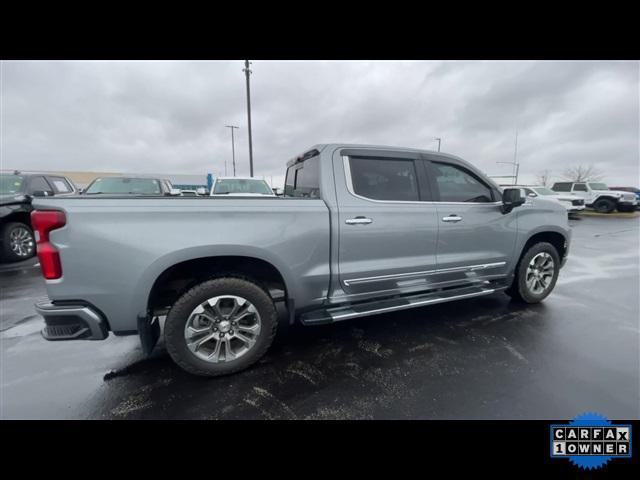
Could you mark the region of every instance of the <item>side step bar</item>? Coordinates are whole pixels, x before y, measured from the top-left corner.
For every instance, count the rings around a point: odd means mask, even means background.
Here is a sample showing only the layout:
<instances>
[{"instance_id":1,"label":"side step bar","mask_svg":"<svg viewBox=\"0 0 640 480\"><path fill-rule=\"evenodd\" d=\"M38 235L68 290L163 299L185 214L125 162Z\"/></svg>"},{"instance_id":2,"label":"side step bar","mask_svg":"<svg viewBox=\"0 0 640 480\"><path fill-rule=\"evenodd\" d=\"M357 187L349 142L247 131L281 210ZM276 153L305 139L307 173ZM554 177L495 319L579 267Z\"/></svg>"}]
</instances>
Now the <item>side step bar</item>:
<instances>
[{"instance_id":1,"label":"side step bar","mask_svg":"<svg viewBox=\"0 0 640 480\"><path fill-rule=\"evenodd\" d=\"M488 285L459 288L452 290L444 290L401 297L397 297L363 303L332 307L305 313L300 316L300 320L303 325L315 325L331 323L359 317L386 313L456 300L488 295L505 288L501 285Z\"/></svg>"}]
</instances>

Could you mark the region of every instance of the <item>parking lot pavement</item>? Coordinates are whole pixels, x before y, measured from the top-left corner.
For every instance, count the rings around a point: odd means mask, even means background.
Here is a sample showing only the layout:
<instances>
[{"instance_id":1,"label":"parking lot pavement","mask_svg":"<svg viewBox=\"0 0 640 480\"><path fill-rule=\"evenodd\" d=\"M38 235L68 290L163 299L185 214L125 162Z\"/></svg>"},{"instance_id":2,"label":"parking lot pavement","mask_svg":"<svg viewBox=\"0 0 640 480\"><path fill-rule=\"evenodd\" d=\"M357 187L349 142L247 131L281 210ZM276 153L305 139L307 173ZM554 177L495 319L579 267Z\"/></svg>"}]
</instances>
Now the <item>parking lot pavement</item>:
<instances>
[{"instance_id":1,"label":"parking lot pavement","mask_svg":"<svg viewBox=\"0 0 640 480\"><path fill-rule=\"evenodd\" d=\"M551 296L542 305L526 306L511 303L505 294L439 305L319 327L292 327L282 334L265 358L247 371L223 378L207 379L190 376L173 365L161 343L150 358L143 358L137 337L113 337L101 342L45 342L38 332L44 323L33 312L32 303L46 292L35 261L0 269L1 303L1 418L288 419L567 419L585 411L596 411L610 418L639 418L640 336L639 290L640 262L640 219L586 217L572 221L573 235L570 257Z\"/></svg>"}]
</instances>

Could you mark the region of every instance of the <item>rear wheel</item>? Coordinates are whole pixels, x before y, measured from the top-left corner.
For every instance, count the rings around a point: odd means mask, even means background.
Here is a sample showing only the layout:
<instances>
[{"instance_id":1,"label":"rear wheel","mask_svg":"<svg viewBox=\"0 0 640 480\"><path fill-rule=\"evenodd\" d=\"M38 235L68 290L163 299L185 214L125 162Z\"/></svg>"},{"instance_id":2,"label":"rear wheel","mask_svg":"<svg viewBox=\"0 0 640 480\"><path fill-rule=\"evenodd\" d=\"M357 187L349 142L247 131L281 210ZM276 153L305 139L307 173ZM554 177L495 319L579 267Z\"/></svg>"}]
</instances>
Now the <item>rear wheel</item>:
<instances>
[{"instance_id":1,"label":"rear wheel","mask_svg":"<svg viewBox=\"0 0 640 480\"><path fill-rule=\"evenodd\" d=\"M559 272L560 264L560 259L557 251L554 246L546 242L541 242L530 247L520 260L516 268L515 276L512 284L506 293L515 300L527 303L539 303L550 294L556 283Z\"/></svg>"},{"instance_id":2,"label":"rear wheel","mask_svg":"<svg viewBox=\"0 0 640 480\"><path fill-rule=\"evenodd\" d=\"M604 198L598 200L594 202L593 207L597 212L601 213L605 213L607 214L613 212L616 207L616 203L612 200Z\"/></svg>"},{"instance_id":3,"label":"rear wheel","mask_svg":"<svg viewBox=\"0 0 640 480\"><path fill-rule=\"evenodd\" d=\"M2 227L2 248L1 252L2 260L9 262L14 262L28 259L34 256L36 251L33 232L29 226L20 222L10 222Z\"/></svg>"},{"instance_id":4,"label":"rear wheel","mask_svg":"<svg viewBox=\"0 0 640 480\"><path fill-rule=\"evenodd\" d=\"M248 279L224 277L207 281L193 288L178 299L169 312L165 324L165 341L169 354L178 365L190 373L203 376L215 376L233 373L245 369L257 361L264 355L274 339L277 328L277 317L274 303L266 291Z\"/></svg>"}]
</instances>

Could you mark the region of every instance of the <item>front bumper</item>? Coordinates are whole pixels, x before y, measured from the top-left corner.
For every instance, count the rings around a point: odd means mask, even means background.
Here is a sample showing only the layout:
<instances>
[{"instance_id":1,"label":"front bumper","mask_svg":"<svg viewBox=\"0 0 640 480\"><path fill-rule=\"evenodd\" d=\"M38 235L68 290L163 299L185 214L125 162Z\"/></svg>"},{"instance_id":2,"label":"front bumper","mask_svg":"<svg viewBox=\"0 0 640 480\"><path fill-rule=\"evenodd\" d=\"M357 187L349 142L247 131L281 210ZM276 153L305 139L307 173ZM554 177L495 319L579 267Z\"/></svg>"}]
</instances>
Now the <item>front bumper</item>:
<instances>
[{"instance_id":1,"label":"front bumper","mask_svg":"<svg viewBox=\"0 0 640 480\"><path fill-rule=\"evenodd\" d=\"M90 306L86 305L57 305L50 302L42 302L35 305L36 311L44 318L46 326L41 332L43 337L47 340L53 341L66 340L103 340L107 338L108 334L107 322L100 313Z\"/></svg>"},{"instance_id":2,"label":"front bumper","mask_svg":"<svg viewBox=\"0 0 640 480\"><path fill-rule=\"evenodd\" d=\"M571 206L567 206L567 211L570 213L577 213L582 211L585 210L586 207L584 205L580 205L576 206L570 205Z\"/></svg>"}]
</instances>

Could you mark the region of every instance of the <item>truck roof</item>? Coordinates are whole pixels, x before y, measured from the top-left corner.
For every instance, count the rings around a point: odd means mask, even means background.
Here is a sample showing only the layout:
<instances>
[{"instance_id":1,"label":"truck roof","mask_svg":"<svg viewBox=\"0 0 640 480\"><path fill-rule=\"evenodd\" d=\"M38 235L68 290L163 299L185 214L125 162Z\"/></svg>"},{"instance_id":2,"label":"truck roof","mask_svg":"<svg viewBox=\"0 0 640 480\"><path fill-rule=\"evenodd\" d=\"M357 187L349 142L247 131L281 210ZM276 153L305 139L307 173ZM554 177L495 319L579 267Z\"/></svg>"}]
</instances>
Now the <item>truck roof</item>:
<instances>
[{"instance_id":1,"label":"truck roof","mask_svg":"<svg viewBox=\"0 0 640 480\"><path fill-rule=\"evenodd\" d=\"M471 165L469 163L461 158L451 154L429 150L409 147L405 147L386 145L364 144L336 143L327 143L325 144L317 144L304 151L304 152L292 158L286 165L289 166L301 160L302 158L317 154L327 148L331 149L338 148L365 149L370 149L385 150L407 152L427 154L435 156L438 156L452 160L456 160L467 165Z\"/></svg>"},{"instance_id":2,"label":"truck roof","mask_svg":"<svg viewBox=\"0 0 640 480\"><path fill-rule=\"evenodd\" d=\"M327 143L323 144L317 144L311 147L302 153L294 157L287 162L287 168L297 163L313 156L317 155L326 149L330 151L340 148L352 149L356 150L360 149L365 150L382 150L400 152L425 154L434 157L439 157L449 162L458 164L474 172L483 174L494 186L498 187L497 183L474 165L459 157L448 153L416 148L385 145L363 144L335 143Z\"/></svg>"}]
</instances>

